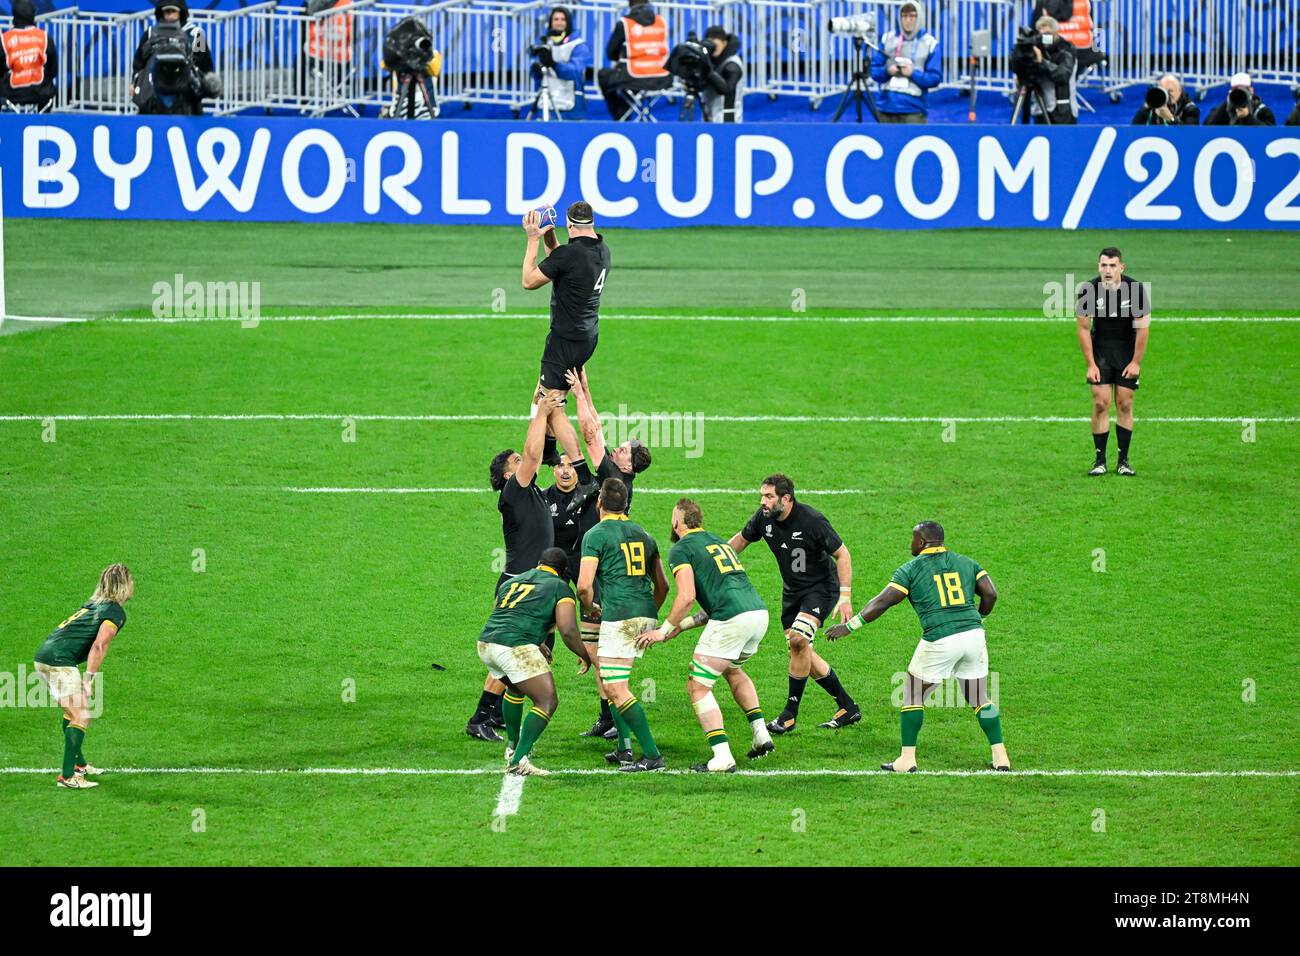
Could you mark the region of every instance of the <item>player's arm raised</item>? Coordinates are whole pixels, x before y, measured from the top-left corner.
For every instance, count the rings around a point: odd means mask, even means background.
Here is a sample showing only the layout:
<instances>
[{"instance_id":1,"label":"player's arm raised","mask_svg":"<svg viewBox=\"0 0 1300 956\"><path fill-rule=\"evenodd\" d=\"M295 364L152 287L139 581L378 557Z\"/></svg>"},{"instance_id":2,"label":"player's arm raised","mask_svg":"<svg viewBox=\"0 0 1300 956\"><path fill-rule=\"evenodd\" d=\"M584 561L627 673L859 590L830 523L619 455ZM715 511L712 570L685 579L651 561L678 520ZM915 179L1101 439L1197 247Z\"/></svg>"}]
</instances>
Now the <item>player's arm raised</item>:
<instances>
[{"instance_id":1,"label":"player's arm raised","mask_svg":"<svg viewBox=\"0 0 1300 956\"><path fill-rule=\"evenodd\" d=\"M118 631L118 626L111 621L106 620L101 622L96 638L90 650L83 685L88 695L95 676L101 668L110 646Z\"/></svg>"},{"instance_id":2,"label":"player's arm raised","mask_svg":"<svg viewBox=\"0 0 1300 956\"><path fill-rule=\"evenodd\" d=\"M676 585L676 596L663 624L659 628L643 633L636 641L638 647L642 648L671 639L683 630L682 624L687 616L686 612L695 601L696 593L693 569L689 564L683 564L674 570L674 578Z\"/></svg>"},{"instance_id":3,"label":"player's arm raised","mask_svg":"<svg viewBox=\"0 0 1300 956\"><path fill-rule=\"evenodd\" d=\"M576 399L579 425L587 450L588 461L592 469L598 468L604 460L606 449L601 423L592 400L584 368L580 373L570 370L566 371L566 381Z\"/></svg>"},{"instance_id":4,"label":"player's arm raised","mask_svg":"<svg viewBox=\"0 0 1300 956\"><path fill-rule=\"evenodd\" d=\"M975 589L980 598L979 611L982 618L990 614L997 600L998 596L996 589L987 572L981 571L976 581Z\"/></svg>"},{"instance_id":5,"label":"player's arm raised","mask_svg":"<svg viewBox=\"0 0 1300 956\"><path fill-rule=\"evenodd\" d=\"M537 257L540 237L545 233L553 231L554 227L550 224L543 229L540 224L540 217L536 210L531 210L523 218L523 226L527 239L526 249L523 261L522 274L523 288L529 290L537 289L551 281L537 266Z\"/></svg>"},{"instance_id":6,"label":"player's arm raised","mask_svg":"<svg viewBox=\"0 0 1300 956\"><path fill-rule=\"evenodd\" d=\"M580 634L576 606L572 600L564 599L556 606L555 615L556 626L564 643L579 659L582 663L579 674L585 674L592 664Z\"/></svg>"},{"instance_id":7,"label":"player's arm raised","mask_svg":"<svg viewBox=\"0 0 1300 956\"><path fill-rule=\"evenodd\" d=\"M521 461L514 474L514 478L521 487L526 487L533 482L541 463L544 447L548 418L551 410L557 406L554 392L549 392L539 400L536 413L530 422L521 456Z\"/></svg>"},{"instance_id":8,"label":"player's arm raised","mask_svg":"<svg viewBox=\"0 0 1300 956\"><path fill-rule=\"evenodd\" d=\"M835 624L825 632L828 638L832 641L844 636L877 619L891 607L902 602L906 596L906 592L891 582L864 607L862 611L852 617L847 622Z\"/></svg>"}]
</instances>

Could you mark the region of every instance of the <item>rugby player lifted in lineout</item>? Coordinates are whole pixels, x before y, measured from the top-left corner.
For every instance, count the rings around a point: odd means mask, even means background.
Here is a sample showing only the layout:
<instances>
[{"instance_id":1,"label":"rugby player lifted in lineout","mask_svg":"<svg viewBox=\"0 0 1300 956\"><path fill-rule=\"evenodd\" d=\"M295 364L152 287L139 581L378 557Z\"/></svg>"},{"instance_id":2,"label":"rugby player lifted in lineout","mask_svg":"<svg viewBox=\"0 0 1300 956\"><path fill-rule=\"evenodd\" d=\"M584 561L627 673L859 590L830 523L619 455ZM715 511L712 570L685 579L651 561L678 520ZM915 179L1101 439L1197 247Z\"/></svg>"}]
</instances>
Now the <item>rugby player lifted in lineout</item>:
<instances>
[{"instance_id":1,"label":"rugby player lifted in lineout","mask_svg":"<svg viewBox=\"0 0 1300 956\"><path fill-rule=\"evenodd\" d=\"M593 208L582 200L570 204L565 215L570 241L561 247L556 238L554 222L544 221L539 211L531 211L522 218L527 241L522 270L522 283L525 290L537 289L549 282L553 285L550 307L551 323L540 364L539 380L532 399L534 415L538 399L550 389L568 393L565 372L572 368L580 373L597 346L600 299L610 267L610 251L594 228ZM578 477L578 491L569 502L568 511L578 511L599 487L574 437L572 448L556 417L564 417L564 408L552 410L543 462L554 466L559 461L554 436L560 436L566 454ZM538 264L539 242L544 242L549 254Z\"/></svg>"}]
</instances>

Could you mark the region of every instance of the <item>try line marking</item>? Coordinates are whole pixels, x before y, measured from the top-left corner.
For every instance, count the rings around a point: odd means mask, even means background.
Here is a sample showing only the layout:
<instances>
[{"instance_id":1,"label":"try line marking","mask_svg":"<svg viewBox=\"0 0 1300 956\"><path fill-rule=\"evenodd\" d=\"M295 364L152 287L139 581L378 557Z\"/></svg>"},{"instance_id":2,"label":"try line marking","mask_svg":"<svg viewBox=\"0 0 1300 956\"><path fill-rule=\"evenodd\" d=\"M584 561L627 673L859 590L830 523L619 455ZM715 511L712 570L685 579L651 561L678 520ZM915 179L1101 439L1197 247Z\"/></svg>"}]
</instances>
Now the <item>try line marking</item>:
<instances>
[{"instance_id":1,"label":"try line marking","mask_svg":"<svg viewBox=\"0 0 1300 956\"><path fill-rule=\"evenodd\" d=\"M311 322L396 320L406 321L527 320L540 321L550 319L546 313L475 312L431 313L408 312L404 313L356 312L357 313L269 315L246 319L236 316L227 317L107 316L103 317L5 316L11 320L36 324L56 324L98 322L114 324L165 324L228 323ZM1002 323L1019 324L1075 324L1075 317L1048 317L1040 315L936 316L910 315L883 316L869 315L813 315L805 313L750 315L611 313L604 316L607 321L765 323L894 324ZM1215 316L1162 315L1153 319L1154 324L1175 323L1300 323L1300 316Z\"/></svg>"},{"instance_id":2,"label":"try line marking","mask_svg":"<svg viewBox=\"0 0 1300 956\"><path fill-rule=\"evenodd\" d=\"M328 776L476 776L503 775L503 768L499 765L489 768L338 768L270 769L223 767L200 767L120 768L106 771L106 775L181 775L185 774L251 776L297 775ZM999 772L987 770L921 770L911 776L956 777L1083 777L1188 778L1300 778L1300 770L1205 770L1201 771L1121 769L1033 769ZM822 769L737 770L735 776L774 777L803 777L832 776L845 777L890 776L889 772L872 769ZM626 776L616 769L564 768L547 768L552 775L573 776ZM0 767L0 775L29 775L58 773L60 768ZM497 811L513 799L515 813L521 798L523 778L506 777L506 783L516 779L521 784L513 794L503 785ZM706 776L684 769L670 769L662 772L672 775Z\"/></svg>"},{"instance_id":3,"label":"try line marking","mask_svg":"<svg viewBox=\"0 0 1300 956\"><path fill-rule=\"evenodd\" d=\"M242 422L340 421L415 422L526 422L530 417L523 414L336 414L314 413L133 413L99 414L70 413L66 414L0 414L0 422L133 422L204 422L209 421ZM1076 424L1092 421L1088 416L994 416L782 415L725 415L701 414L704 421L746 424L753 423L947 424L951 423ZM1189 424L1300 423L1300 416L1243 416L1165 416L1135 417L1135 421L1145 424ZM694 413L673 412L628 412L625 417L630 420L653 420L655 416L684 418Z\"/></svg>"}]
</instances>

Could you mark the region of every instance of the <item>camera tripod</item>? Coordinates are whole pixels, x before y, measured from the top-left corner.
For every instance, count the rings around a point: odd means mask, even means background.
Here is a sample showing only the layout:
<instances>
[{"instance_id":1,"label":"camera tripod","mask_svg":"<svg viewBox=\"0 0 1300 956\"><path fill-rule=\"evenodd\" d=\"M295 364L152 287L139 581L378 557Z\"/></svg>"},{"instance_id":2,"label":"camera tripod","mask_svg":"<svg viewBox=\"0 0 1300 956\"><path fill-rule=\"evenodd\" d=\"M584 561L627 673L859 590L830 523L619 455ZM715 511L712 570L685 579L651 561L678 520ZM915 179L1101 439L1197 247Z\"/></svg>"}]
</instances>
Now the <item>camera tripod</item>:
<instances>
[{"instance_id":1,"label":"camera tripod","mask_svg":"<svg viewBox=\"0 0 1300 956\"><path fill-rule=\"evenodd\" d=\"M389 108L389 118L404 119L436 118L439 113L439 108L423 78L411 73L401 72L394 75L394 95ZM421 117L422 105L427 116ZM418 98L413 87L419 91Z\"/></svg>"},{"instance_id":2,"label":"camera tripod","mask_svg":"<svg viewBox=\"0 0 1300 956\"><path fill-rule=\"evenodd\" d=\"M1021 123L1027 98L1032 96L1034 104L1038 107L1044 123L1048 125L1052 124L1051 115L1047 109L1042 93L1037 87L1019 80L1017 94L1010 121L1010 125L1017 125Z\"/></svg>"},{"instance_id":3,"label":"camera tripod","mask_svg":"<svg viewBox=\"0 0 1300 956\"><path fill-rule=\"evenodd\" d=\"M542 83L533 102L524 118L531 121L540 108L541 114L541 121L548 122L552 119L559 121L563 119L561 111L556 108L550 90L546 84L546 79L543 75Z\"/></svg>"},{"instance_id":4,"label":"camera tripod","mask_svg":"<svg viewBox=\"0 0 1300 956\"><path fill-rule=\"evenodd\" d=\"M850 101L854 103L857 123L863 122L863 102L874 119L879 123L879 114L870 89L870 78L868 65L866 59L866 49L872 45L860 36L853 36L855 68L850 82L843 92L839 104L831 122L838 122Z\"/></svg>"},{"instance_id":5,"label":"camera tripod","mask_svg":"<svg viewBox=\"0 0 1300 956\"><path fill-rule=\"evenodd\" d=\"M679 113L679 121L685 122L703 118L703 108L699 101L700 87L686 83L683 101ZM697 118L697 108L700 114Z\"/></svg>"}]
</instances>

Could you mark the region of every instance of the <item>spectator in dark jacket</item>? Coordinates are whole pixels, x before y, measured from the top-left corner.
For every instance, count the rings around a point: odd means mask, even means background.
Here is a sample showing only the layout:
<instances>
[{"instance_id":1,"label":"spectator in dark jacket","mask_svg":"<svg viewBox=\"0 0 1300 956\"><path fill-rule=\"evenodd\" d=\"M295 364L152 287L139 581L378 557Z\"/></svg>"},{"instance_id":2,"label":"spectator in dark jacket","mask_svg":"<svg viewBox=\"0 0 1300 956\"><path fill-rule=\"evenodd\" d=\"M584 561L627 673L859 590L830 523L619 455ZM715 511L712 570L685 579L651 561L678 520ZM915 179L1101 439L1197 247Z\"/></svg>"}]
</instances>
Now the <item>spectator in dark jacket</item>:
<instances>
[{"instance_id":1,"label":"spectator in dark jacket","mask_svg":"<svg viewBox=\"0 0 1300 956\"><path fill-rule=\"evenodd\" d=\"M599 71L597 79L611 116L616 120L623 120L631 112L623 91L665 90L672 86L672 77L664 67L669 51L666 22L655 10L648 0L631 0L628 9L623 12L610 34L606 48L606 60L613 65ZM627 23L636 31L629 40Z\"/></svg>"},{"instance_id":2,"label":"spectator in dark jacket","mask_svg":"<svg viewBox=\"0 0 1300 956\"><path fill-rule=\"evenodd\" d=\"M1270 108L1264 104L1254 92L1249 75L1245 71L1232 76L1228 98L1213 109L1205 120L1205 125L1276 126L1276 119ZM1233 99L1242 101L1234 104ZM1245 91L1237 94L1238 90Z\"/></svg>"},{"instance_id":3,"label":"spectator in dark jacket","mask_svg":"<svg viewBox=\"0 0 1300 956\"><path fill-rule=\"evenodd\" d=\"M1135 114L1133 121L1133 125L1197 126L1200 122L1199 107L1185 91L1179 79L1172 74L1166 74L1160 78L1157 85L1168 97L1165 105L1152 109L1145 101Z\"/></svg>"},{"instance_id":4,"label":"spectator in dark jacket","mask_svg":"<svg viewBox=\"0 0 1300 956\"><path fill-rule=\"evenodd\" d=\"M1075 97L1077 63L1073 46L1060 38L1058 20L1045 14L1037 20L1035 25L1041 41L1034 48L1033 82L1040 96L1030 99L1027 105L1036 122L1066 125L1077 123L1077 108ZM1048 113L1045 117L1039 107L1039 98Z\"/></svg>"}]
</instances>

